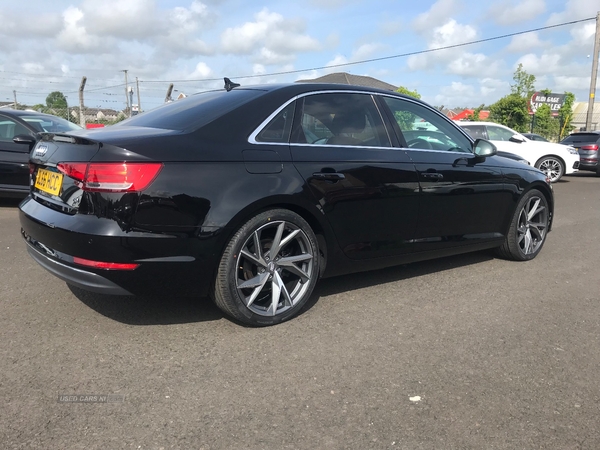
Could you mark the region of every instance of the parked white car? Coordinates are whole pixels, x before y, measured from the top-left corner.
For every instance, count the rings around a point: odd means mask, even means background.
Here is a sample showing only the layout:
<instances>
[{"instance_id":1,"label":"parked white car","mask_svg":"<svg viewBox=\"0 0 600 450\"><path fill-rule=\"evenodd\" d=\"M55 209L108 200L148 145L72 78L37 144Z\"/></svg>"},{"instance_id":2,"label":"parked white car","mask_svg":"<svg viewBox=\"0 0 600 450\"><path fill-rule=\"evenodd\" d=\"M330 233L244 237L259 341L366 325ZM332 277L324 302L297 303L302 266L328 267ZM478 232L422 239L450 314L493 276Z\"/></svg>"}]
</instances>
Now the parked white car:
<instances>
[{"instance_id":1,"label":"parked white car","mask_svg":"<svg viewBox=\"0 0 600 450\"><path fill-rule=\"evenodd\" d=\"M565 174L571 174L579 171L580 158L576 149L570 146L547 142L531 140L519 133L503 125L487 122L458 121L457 123L474 139L481 138L493 142L499 150L515 154L527 160L530 164L543 171L552 182L556 182Z\"/></svg>"}]
</instances>

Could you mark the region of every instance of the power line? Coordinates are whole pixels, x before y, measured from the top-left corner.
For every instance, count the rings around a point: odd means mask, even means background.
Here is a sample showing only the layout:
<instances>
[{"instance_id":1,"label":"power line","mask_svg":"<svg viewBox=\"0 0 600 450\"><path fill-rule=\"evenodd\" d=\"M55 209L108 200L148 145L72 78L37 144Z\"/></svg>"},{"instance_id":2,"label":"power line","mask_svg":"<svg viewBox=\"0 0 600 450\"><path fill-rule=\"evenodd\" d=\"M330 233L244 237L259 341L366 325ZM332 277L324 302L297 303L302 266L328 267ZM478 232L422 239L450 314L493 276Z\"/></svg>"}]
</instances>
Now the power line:
<instances>
[{"instance_id":1,"label":"power line","mask_svg":"<svg viewBox=\"0 0 600 450\"><path fill-rule=\"evenodd\" d=\"M503 39L514 36L566 26L589 21L596 20L596 16L532 29L466 42L429 49L410 52L357 61L324 66L260 74L242 75L233 76L232 78L256 78L281 75L286 75L349 66L400 58L430 53L472 45ZM177 83L206 82L221 81L222 77L216 78L195 79L173 80L139 80L140 83ZM39 77L44 76L55 79L60 78L78 78L64 75L58 76L35 74L27 74L20 72L0 70L0 73L9 73L34 77ZM86 93L101 91L125 86L125 82L124 83L101 87L95 87L86 89ZM9 81L39 81L36 80L0 78ZM27 95L44 95L46 94L28 92ZM94 70L98 71L106 69L80 69L81 71ZM73 94L79 92L75 90L63 93L67 94ZM48 81L47 83L59 84L59 81ZM29 89L25 87L18 90L20 91L28 91ZM156 90L148 89L148 91L158 91Z\"/></svg>"},{"instance_id":2,"label":"power line","mask_svg":"<svg viewBox=\"0 0 600 450\"><path fill-rule=\"evenodd\" d=\"M339 67L343 67L393 59L435 52L455 48L477 44L506 38L529 33L570 25L597 19L592 17L553 25L511 33L493 37L430 49L411 52L369 59L332 65L301 69L286 71L261 74L243 75L235 76L231 78L255 78L279 75L285 75ZM212 78L189 80L140 80L140 83L170 83L201 82L218 81L222 80L222 76L218 78Z\"/></svg>"}]
</instances>

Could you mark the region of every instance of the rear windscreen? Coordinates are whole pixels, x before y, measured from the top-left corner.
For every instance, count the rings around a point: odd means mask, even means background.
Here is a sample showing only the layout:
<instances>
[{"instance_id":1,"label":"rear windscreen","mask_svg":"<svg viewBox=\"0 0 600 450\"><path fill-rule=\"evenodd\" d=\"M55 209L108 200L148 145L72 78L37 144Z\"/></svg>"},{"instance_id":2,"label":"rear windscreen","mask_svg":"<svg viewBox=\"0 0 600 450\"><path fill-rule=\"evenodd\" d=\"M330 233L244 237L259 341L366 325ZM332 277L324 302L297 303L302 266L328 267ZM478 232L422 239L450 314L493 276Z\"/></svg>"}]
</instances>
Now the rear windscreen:
<instances>
[{"instance_id":1,"label":"rear windscreen","mask_svg":"<svg viewBox=\"0 0 600 450\"><path fill-rule=\"evenodd\" d=\"M583 134L571 135L565 138L561 143L566 144L582 142L593 142L597 141L600 137L600 135L599 134L589 133L585 133L587 134Z\"/></svg>"},{"instance_id":2,"label":"rear windscreen","mask_svg":"<svg viewBox=\"0 0 600 450\"><path fill-rule=\"evenodd\" d=\"M224 90L204 92L184 99L175 101L138 115L119 123L113 126L134 126L175 130L188 130L198 128L208 123L241 105L263 94L262 90L253 90L235 89L229 92Z\"/></svg>"}]
</instances>

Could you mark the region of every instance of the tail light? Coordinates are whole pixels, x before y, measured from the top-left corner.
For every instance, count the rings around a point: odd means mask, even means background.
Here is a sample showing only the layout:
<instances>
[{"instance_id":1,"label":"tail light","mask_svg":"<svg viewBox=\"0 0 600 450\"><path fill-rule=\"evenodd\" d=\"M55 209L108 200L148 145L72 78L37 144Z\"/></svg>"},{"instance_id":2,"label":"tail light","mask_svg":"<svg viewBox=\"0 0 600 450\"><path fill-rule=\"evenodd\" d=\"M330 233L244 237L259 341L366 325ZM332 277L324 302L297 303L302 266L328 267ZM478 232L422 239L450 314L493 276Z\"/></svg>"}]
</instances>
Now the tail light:
<instances>
[{"instance_id":1,"label":"tail light","mask_svg":"<svg viewBox=\"0 0 600 450\"><path fill-rule=\"evenodd\" d=\"M79 182L78 184L81 189L92 192L134 192L143 190L151 184L162 168L162 163L128 163L124 162L94 163L78 163L62 162L57 165L58 170L69 177Z\"/></svg>"},{"instance_id":2,"label":"tail light","mask_svg":"<svg viewBox=\"0 0 600 450\"><path fill-rule=\"evenodd\" d=\"M590 145L582 145L581 148L580 146L581 150L594 151L598 151L598 147L599 148L598 144L594 144Z\"/></svg>"}]
</instances>

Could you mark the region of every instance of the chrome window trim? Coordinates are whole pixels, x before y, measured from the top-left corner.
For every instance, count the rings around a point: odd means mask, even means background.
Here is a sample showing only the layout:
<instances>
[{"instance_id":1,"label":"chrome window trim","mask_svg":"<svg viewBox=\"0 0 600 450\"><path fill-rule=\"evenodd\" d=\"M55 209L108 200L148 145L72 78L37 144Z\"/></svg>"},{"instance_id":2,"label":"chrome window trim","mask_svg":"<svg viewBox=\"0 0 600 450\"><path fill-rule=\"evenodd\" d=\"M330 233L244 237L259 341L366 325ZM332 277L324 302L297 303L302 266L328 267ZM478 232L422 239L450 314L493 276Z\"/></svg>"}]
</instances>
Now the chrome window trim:
<instances>
[{"instance_id":1,"label":"chrome window trim","mask_svg":"<svg viewBox=\"0 0 600 450\"><path fill-rule=\"evenodd\" d=\"M343 89L341 90L334 90L312 91L299 94L290 99L278 108L262 122L248 138L249 144L262 145L291 145L310 146L329 147L333 148L348 147L348 146L321 144L317 145L306 143L272 142L264 142L256 140L257 135L260 134L272 119L291 103L306 96L315 95L337 93L343 93L368 95L373 99L374 106L378 113L390 146L386 147L360 146L350 146L354 148L375 148L396 149L402 147L394 147L387 127L379 107L373 97L377 95L386 95L376 92L355 90L349 89ZM399 97L391 96L390 97L398 98Z\"/></svg>"}]
</instances>

